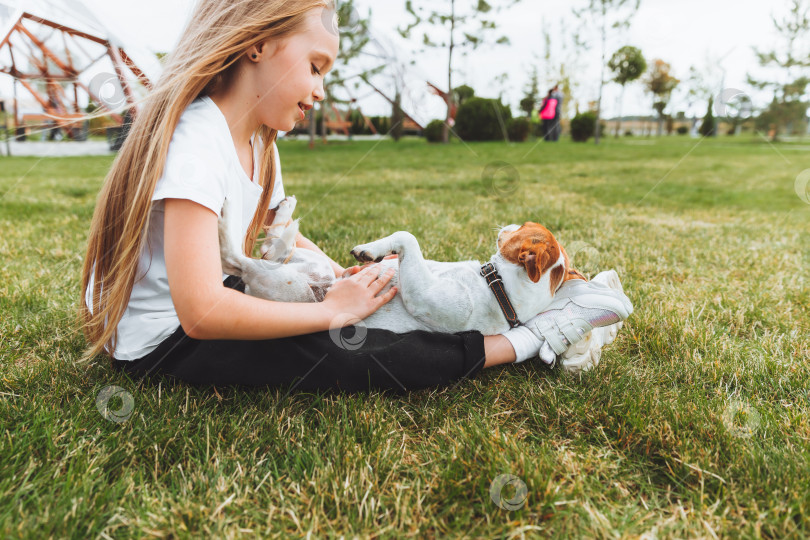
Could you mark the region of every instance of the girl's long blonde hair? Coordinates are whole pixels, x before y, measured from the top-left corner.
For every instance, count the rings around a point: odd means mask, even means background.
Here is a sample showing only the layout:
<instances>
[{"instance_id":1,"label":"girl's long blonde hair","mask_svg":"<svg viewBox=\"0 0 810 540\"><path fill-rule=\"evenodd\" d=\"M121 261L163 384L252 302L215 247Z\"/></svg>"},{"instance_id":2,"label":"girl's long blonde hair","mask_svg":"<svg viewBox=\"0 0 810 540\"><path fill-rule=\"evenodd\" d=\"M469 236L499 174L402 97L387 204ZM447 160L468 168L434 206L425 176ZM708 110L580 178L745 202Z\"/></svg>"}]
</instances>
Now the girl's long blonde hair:
<instances>
[{"instance_id":1,"label":"girl's long blonde hair","mask_svg":"<svg viewBox=\"0 0 810 540\"><path fill-rule=\"evenodd\" d=\"M238 62L250 47L270 40L288 37L302 28L308 11L318 7L334 9L334 0L199 0L191 19L174 52L169 56L162 77L145 101L132 126L129 135L114 162L102 188L91 224L88 246L82 272L80 316L89 347L83 358L88 359L106 350L111 353L115 350L118 325L126 309L136 277L140 255L146 243L146 232L151 212L151 198L165 166L170 140L183 112L197 97L211 94L227 83ZM274 144L278 131L263 125L257 134L265 144L259 162L259 181L263 192L249 228L244 247L247 253L251 252L261 229L273 190L275 171Z\"/></svg>"}]
</instances>

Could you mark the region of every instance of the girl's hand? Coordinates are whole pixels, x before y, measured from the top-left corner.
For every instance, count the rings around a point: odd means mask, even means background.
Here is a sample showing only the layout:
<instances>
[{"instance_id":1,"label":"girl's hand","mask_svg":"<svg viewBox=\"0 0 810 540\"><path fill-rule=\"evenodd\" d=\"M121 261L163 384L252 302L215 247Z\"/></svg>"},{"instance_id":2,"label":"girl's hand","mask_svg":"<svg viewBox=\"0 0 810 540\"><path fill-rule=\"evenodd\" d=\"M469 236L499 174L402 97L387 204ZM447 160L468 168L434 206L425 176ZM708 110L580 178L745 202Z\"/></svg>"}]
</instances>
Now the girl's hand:
<instances>
[{"instance_id":1,"label":"girl's hand","mask_svg":"<svg viewBox=\"0 0 810 540\"><path fill-rule=\"evenodd\" d=\"M396 273L393 268L380 275L380 264L375 264L365 267L347 278L338 280L329 289L323 301L323 306L330 311L335 326L339 327L355 323L367 317L393 298L396 294L397 288L393 287L384 294L377 296Z\"/></svg>"}]
</instances>

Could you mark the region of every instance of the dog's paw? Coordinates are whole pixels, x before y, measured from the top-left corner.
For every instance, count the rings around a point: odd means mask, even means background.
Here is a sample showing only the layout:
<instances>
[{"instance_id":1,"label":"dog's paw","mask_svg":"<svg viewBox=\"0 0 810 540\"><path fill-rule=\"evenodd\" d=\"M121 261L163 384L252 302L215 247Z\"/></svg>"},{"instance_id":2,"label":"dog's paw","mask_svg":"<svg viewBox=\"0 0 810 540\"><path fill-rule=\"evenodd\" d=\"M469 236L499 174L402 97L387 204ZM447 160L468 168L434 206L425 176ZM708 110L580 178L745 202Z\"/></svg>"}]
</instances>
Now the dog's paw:
<instances>
[{"instance_id":1,"label":"dog's paw","mask_svg":"<svg viewBox=\"0 0 810 540\"><path fill-rule=\"evenodd\" d=\"M366 249L366 245L358 246L351 250L351 254L357 261L363 263L374 262L378 262L383 261L384 255L374 256L372 252Z\"/></svg>"},{"instance_id":2,"label":"dog's paw","mask_svg":"<svg viewBox=\"0 0 810 540\"><path fill-rule=\"evenodd\" d=\"M281 214L285 214L289 217L293 213L297 203L297 199L294 195L290 195L281 200L277 207L274 209L277 215Z\"/></svg>"},{"instance_id":3,"label":"dog's paw","mask_svg":"<svg viewBox=\"0 0 810 540\"><path fill-rule=\"evenodd\" d=\"M292 205L296 204L297 200L295 196L293 195L289 195L284 198L279 204L279 208L283 208Z\"/></svg>"}]
</instances>

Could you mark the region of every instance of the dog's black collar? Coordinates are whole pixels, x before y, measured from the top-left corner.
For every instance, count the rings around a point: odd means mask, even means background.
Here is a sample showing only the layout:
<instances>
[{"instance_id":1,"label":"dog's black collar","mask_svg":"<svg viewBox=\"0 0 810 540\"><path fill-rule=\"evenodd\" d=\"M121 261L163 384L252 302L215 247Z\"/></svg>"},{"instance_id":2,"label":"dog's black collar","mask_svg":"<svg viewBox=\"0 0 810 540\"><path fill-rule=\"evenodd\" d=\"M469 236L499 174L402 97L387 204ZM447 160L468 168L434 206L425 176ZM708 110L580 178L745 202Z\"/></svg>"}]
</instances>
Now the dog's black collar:
<instances>
[{"instance_id":1,"label":"dog's black collar","mask_svg":"<svg viewBox=\"0 0 810 540\"><path fill-rule=\"evenodd\" d=\"M507 296L503 286L501 277L492 263L485 263L481 268L480 274L487 280L488 285L494 294L503 313L512 328L519 326L521 324L512 305Z\"/></svg>"}]
</instances>

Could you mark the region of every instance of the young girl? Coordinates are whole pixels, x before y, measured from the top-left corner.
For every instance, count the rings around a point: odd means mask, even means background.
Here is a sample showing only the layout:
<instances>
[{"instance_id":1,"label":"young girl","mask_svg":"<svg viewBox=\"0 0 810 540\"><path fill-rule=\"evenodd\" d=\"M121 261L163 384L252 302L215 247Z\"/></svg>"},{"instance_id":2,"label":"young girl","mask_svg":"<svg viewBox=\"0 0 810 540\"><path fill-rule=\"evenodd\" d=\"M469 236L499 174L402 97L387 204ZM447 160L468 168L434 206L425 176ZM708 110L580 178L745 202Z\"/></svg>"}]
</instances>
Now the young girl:
<instances>
[{"instance_id":1,"label":"young girl","mask_svg":"<svg viewBox=\"0 0 810 540\"><path fill-rule=\"evenodd\" d=\"M134 374L164 373L193 384L295 385L302 389L416 389L445 384L474 374L482 368L537 356L550 327L531 323L502 335L484 337L479 333L439 334L424 332L401 334L357 327L354 341L341 341L339 329L368 316L396 295L396 288L379 296L392 275L379 275L379 265L350 268L350 278L336 281L321 303L269 302L245 295L238 279L222 275L216 223L226 196L242 199L246 254L250 252L263 225L272 221L274 208L285 195L275 141L278 130L289 131L324 94L323 79L335 60L339 44L332 0L200 0L176 50L169 59L162 77L147 99L103 186L92 223L82 278L82 315L89 346L87 358L103 352L112 357L113 365ZM546 360L579 337L552 325L559 338L546 344ZM300 235L296 246L321 252L312 242ZM345 271L332 260L336 277Z\"/></svg>"}]
</instances>

